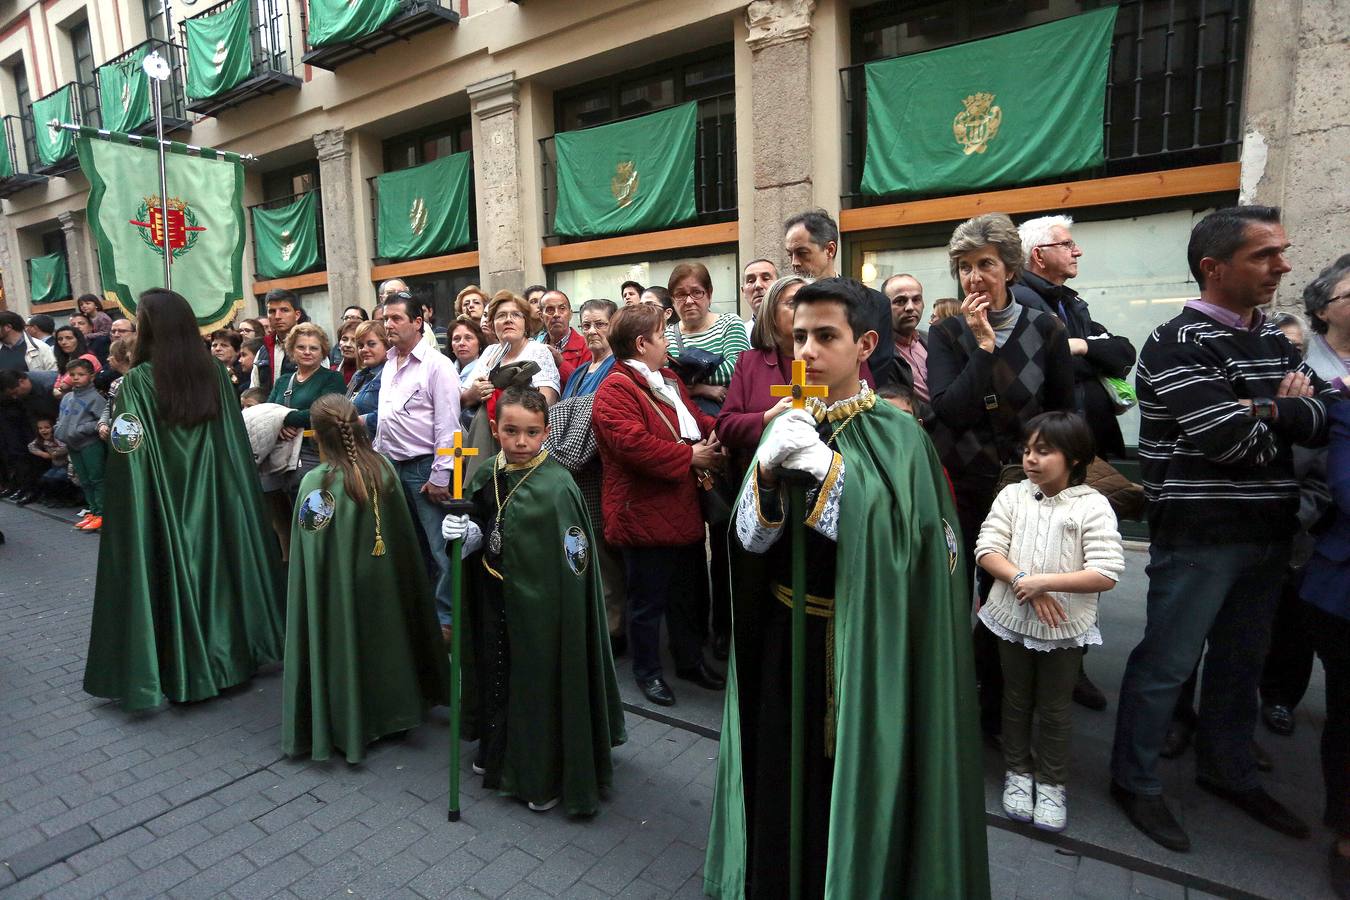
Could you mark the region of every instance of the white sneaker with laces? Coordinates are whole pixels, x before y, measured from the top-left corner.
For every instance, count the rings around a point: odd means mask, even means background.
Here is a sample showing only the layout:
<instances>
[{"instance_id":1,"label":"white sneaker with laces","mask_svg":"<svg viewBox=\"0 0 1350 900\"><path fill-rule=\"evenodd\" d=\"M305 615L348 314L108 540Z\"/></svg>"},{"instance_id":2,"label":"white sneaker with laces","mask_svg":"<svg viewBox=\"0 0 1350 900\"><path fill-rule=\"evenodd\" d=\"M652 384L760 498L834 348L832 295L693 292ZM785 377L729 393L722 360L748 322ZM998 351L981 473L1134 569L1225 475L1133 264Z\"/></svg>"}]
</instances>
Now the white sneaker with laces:
<instances>
[{"instance_id":1,"label":"white sneaker with laces","mask_svg":"<svg viewBox=\"0 0 1350 900\"><path fill-rule=\"evenodd\" d=\"M553 799L540 804L532 802L527 803L528 808L532 811L539 812L545 812L553 808L558 805L560 798L553 798Z\"/></svg>"},{"instance_id":2,"label":"white sneaker with laces","mask_svg":"<svg viewBox=\"0 0 1350 900\"><path fill-rule=\"evenodd\" d=\"M1036 795L1033 818L1034 828L1052 832L1061 832L1066 828L1067 820L1066 786L1060 785L1038 784L1034 787Z\"/></svg>"},{"instance_id":3,"label":"white sneaker with laces","mask_svg":"<svg viewBox=\"0 0 1350 900\"><path fill-rule=\"evenodd\" d=\"M1008 771L1005 775L1005 783L1002 798L1003 809L1010 819L1020 822L1031 822L1033 818L1033 780L1031 776Z\"/></svg>"}]
</instances>

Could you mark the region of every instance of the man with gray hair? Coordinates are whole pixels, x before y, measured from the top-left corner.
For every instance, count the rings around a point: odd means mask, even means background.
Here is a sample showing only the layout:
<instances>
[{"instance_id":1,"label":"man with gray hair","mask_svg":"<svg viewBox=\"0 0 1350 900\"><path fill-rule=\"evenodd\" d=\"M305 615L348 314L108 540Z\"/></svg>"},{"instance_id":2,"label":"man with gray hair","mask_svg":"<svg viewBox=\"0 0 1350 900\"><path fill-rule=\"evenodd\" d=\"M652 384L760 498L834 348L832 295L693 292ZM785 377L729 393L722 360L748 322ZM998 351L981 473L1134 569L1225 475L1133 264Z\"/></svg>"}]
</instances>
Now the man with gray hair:
<instances>
[{"instance_id":1,"label":"man with gray hair","mask_svg":"<svg viewBox=\"0 0 1350 900\"><path fill-rule=\"evenodd\" d=\"M1101 382L1103 376L1126 378L1135 363L1136 351L1127 338L1113 334L1091 318L1088 304L1065 283L1078 275L1078 260L1084 253L1071 236L1073 221L1068 215L1049 215L1029 220L1018 226L1025 262L1021 283L1012 285L1013 298L1022 304L1035 307L1041 304L1064 322L1073 359L1075 408L1085 417L1092 432L1098 456L1121 458L1124 454L1124 445L1113 402Z\"/></svg>"}]
</instances>

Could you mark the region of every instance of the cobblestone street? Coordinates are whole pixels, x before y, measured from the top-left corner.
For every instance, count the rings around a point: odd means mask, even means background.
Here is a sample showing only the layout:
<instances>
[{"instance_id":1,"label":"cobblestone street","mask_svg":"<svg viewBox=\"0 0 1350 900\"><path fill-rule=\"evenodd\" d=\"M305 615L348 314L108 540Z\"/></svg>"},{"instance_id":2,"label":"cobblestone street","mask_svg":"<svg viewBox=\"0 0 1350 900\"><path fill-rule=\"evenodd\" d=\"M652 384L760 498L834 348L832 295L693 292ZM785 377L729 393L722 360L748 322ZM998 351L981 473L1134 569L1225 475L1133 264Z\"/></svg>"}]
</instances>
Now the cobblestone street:
<instances>
[{"instance_id":1,"label":"cobblestone street","mask_svg":"<svg viewBox=\"0 0 1350 900\"><path fill-rule=\"evenodd\" d=\"M0 898L134 897L462 897L691 898L701 896L701 871L717 749L717 743L692 729L628 713L628 743L616 751L616 786L600 814L589 822L530 812L523 805L483 792L465 765L463 822L447 824L447 730L443 715L400 740L377 744L363 766L284 759L280 749L280 673L273 669L217 700L132 716L81 691L98 538L74 533L55 515L2 503L0 525L9 541L0 551L0 884ZM1065 850L1000 827L989 828L995 897L1204 897L1198 890Z\"/></svg>"}]
</instances>

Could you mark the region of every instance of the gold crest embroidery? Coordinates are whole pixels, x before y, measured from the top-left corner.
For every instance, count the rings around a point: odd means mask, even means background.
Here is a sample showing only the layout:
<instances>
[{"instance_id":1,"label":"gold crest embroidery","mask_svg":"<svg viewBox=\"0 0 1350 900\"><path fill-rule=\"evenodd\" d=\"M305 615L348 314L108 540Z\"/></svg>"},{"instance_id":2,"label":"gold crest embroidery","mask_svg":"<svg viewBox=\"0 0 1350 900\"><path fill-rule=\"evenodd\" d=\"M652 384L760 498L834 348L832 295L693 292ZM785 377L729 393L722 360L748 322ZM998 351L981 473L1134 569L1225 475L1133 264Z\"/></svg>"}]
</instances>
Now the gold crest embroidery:
<instances>
[{"instance_id":1,"label":"gold crest embroidery","mask_svg":"<svg viewBox=\"0 0 1350 900\"><path fill-rule=\"evenodd\" d=\"M979 92L963 98L964 109L956 115L953 121L953 129L956 141L963 146L965 155L976 153L985 154L989 143L996 137L1001 124L1002 112L1000 107L992 105L996 95L991 93Z\"/></svg>"},{"instance_id":2,"label":"gold crest embroidery","mask_svg":"<svg viewBox=\"0 0 1350 900\"><path fill-rule=\"evenodd\" d=\"M618 208L622 208L630 204L635 198L639 184L639 175L634 160L620 162L616 167L616 172L611 181L611 192L615 199Z\"/></svg>"}]
</instances>

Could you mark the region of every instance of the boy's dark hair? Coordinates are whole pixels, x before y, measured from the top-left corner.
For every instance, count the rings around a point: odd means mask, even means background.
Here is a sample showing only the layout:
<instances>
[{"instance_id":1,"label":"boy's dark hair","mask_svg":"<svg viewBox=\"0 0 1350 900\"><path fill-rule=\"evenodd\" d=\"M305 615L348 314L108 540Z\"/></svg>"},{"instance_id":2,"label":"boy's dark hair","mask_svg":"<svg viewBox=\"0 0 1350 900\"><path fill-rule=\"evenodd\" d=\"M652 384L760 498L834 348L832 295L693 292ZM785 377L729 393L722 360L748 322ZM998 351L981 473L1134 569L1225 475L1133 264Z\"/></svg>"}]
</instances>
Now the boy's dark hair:
<instances>
[{"instance_id":1,"label":"boy's dark hair","mask_svg":"<svg viewBox=\"0 0 1350 900\"><path fill-rule=\"evenodd\" d=\"M837 302L845 306L847 320L855 341L868 331L873 330L870 326L873 317L870 308L870 298L867 288L855 279L843 277L832 277L818 280L799 289L794 298L794 304L821 302Z\"/></svg>"},{"instance_id":2,"label":"boy's dark hair","mask_svg":"<svg viewBox=\"0 0 1350 900\"><path fill-rule=\"evenodd\" d=\"M66 374L75 369L82 369L86 370L92 375L94 371L93 363L86 359L82 358L74 358L69 361L66 366Z\"/></svg>"},{"instance_id":3,"label":"boy's dark hair","mask_svg":"<svg viewBox=\"0 0 1350 900\"><path fill-rule=\"evenodd\" d=\"M1034 438L1063 453L1069 466L1069 485L1079 485L1084 483L1088 468L1095 456L1095 448L1092 433L1085 419L1079 413L1062 411L1049 411L1037 415L1027 422L1023 429L1024 443L1029 443Z\"/></svg>"},{"instance_id":4,"label":"boy's dark hair","mask_svg":"<svg viewBox=\"0 0 1350 900\"><path fill-rule=\"evenodd\" d=\"M240 400L256 400L260 403L266 402L269 395L267 391L260 387L249 388L242 392L240 396Z\"/></svg>"},{"instance_id":5,"label":"boy's dark hair","mask_svg":"<svg viewBox=\"0 0 1350 900\"><path fill-rule=\"evenodd\" d=\"M1278 207L1248 205L1217 210L1205 216L1194 227L1188 243L1187 255L1190 271L1202 290L1205 286L1205 280L1200 267L1201 260L1206 257L1224 261L1230 260L1234 254L1246 241L1245 231L1249 223L1256 222L1275 224L1280 223L1280 211Z\"/></svg>"},{"instance_id":6,"label":"boy's dark hair","mask_svg":"<svg viewBox=\"0 0 1350 900\"><path fill-rule=\"evenodd\" d=\"M517 386L513 385L504 390L497 401L497 419L500 420L502 411L505 407L513 405L519 406L528 411L543 415L547 423L548 407L547 400L539 390L532 386Z\"/></svg>"},{"instance_id":7,"label":"boy's dark hair","mask_svg":"<svg viewBox=\"0 0 1350 900\"><path fill-rule=\"evenodd\" d=\"M880 398L890 400L900 400L907 403L912 407L916 407L918 402L917 395L911 386L903 382L893 381L884 384L878 388L876 392Z\"/></svg>"},{"instance_id":8,"label":"boy's dark hair","mask_svg":"<svg viewBox=\"0 0 1350 900\"><path fill-rule=\"evenodd\" d=\"M633 280L626 280L620 284L620 296L624 290L630 287L634 288L640 296L645 290L644 286Z\"/></svg>"}]
</instances>

